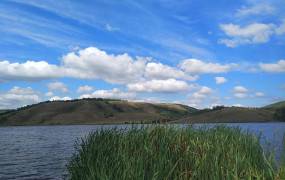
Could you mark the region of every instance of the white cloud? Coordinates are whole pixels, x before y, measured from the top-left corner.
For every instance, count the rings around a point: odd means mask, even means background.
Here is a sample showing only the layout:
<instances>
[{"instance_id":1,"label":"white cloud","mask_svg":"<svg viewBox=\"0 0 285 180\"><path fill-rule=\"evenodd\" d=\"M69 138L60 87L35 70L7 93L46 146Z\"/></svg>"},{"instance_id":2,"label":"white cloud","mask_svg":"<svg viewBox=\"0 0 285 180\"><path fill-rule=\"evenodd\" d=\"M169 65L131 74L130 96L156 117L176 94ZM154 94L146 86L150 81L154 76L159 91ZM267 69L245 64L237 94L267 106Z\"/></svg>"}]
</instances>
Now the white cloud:
<instances>
[{"instance_id":1,"label":"white cloud","mask_svg":"<svg viewBox=\"0 0 285 180\"><path fill-rule=\"evenodd\" d=\"M242 86L235 86L233 89L234 96L238 98L244 98L248 96L247 92L248 94L248 89Z\"/></svg>"},{"instance_id":2,"label":"white cloud","mask_svg":"<svg viewBox=\"0 0 285 180\"><path fill-rule=\"evenodd\" d=\"M50 92L45 93L45 97L46 96L50 97L54 95L53 92L49 91Z\"/></svg>"},{"instance_id":3,"label":"white cloud","mask_svg":"<svg viewBox=\"0 0 285 180\"><path fill-rule=\"evenodd\" d=\"M208 87L204 86L200 88L200 90L194 93L193 93L192 97L196 98L197 99L201 99L206 98L206 96L212 93L212 89Z\"/></svg>"},{"instance_id":4,"label":"white cloud","mask_svg":"<svg viewBox=\"0 0 285 180\"><path fill-rule=\"evenodd\" d=\"M69 53L62 57L60 65L56 65L50 64L44 61L29 61L22 63L11 63L8 61L0 61L0 81L19 80L37 80L66 77L80 79L98 79L115 84L126 84L157 79L157 80L178 79L190 81L194 81L198 79L198 74L203 73L218 73L227 72L237 66L236 64L224 64L206 62L196 59L185 59L177 68L160 63L153 62L151 57L139 57L133 58L126 53L117 55L109 54L95 47L90 47L88 48Z\"/></svg>"},{"instance_id":5,"label":"white cloud","mask_svg":"<svg viewBox=\"0 0 285 180\"><path fill-rule=\"evenodd\" d=\"M17 87L15 86L7 92L0 93L0 109L6 109L15 108L31 104L38 103L41 99L38 94L37 92L36 92L31 88L30 87L24 88Z\"/></svg>"},{"instance_id":6,"label":"white cloud","mask_svg":"<svg viewBox=\"0 0 285 180\"><path fill-rule=\"evenodd\" d=\"M178 68L159 63L152 62L152 58L148 57L136 57L134 58L125 53L116 55L110 54L95 47L90 47L88 48L69 53L62 57L60 65L49 64L47 61L29 61L22 63L12 63L8 61L0 61L0 81L19 80L29 81L30 80L37 80L66 77L80 79L98 79L115 84L124 84L153 79L170 79L170 78L194 81L199 77L196 75L190 75Z\"/></svg>"},{"instance_id":7,"label":"white cloud","mask_svg":"<svg viewBox=\"0 0 285 180\"><path fill-rule=\"evenodd\" d=\"M243 98L247 97L247 94L245 93L234 93L234 96L237 98Z\"/></svg>"},{"instance_id":8,"label":"white cloud","mask_svg":"<svg viewBox=\"0 0 285 180\"><path fill-rule=\"evenodd\" d=\"M14 94L20 95L23 94L27 95L34 94L35 94L35 91L30 87L25 88L21 88L17 86L14 86L10 91L9 89L9 93Z\"/></svg>"},{"instance_id":9,"label":"white cloud","mask_svg":"<svg viewBox=\"0 0 285 180\"><path fill-rule=\"evenodd\" d=\"M242 44L250 44L265 43L269 41L271 36L275 33L275 30L273 30L277 27L273 24L253 23L243 27L231 23L229 24L221 24L220 27L223 32L228 36L232 38L233 39L220 39L219 42L220 43L224 44L229 47L235 47Z\"/></svg>"},{"instance_id":10,"label":"white cloud","mask_svg":"<svg viewBox=\"0 0 285 180\"><path fill-rule=\"evenodd\" d=\"M47 79L60 77L63 73L59 67L55 65L51 65L44 61L37 61L39 62L32 61L28 61L24 63L11 63L8 61L0 61L0 80L32 80Z\"/></svg>"},{"instance_id":11,"label":"white cloud","mask_svg":"<svg viewBox=\"0 0 285 180\"><path fill-rule=\"evenodd\" d=\"M50 98L50 101L68 101L72 99L73 98L67 97L69 96L62 97L56 96L54 96Z\"/></svg>"},{"instance_id":12,"label":"white cloud","mask_svg":"<svg viewBox=\"0 0 285 180\"><path fill-rule=\"evenodd\" d=\"M224 65L217 63L204 62L200 60L196 59L187 59L183 61L182 62L180 65L181 69L185 70L186 72L195 74L206 73L223 73L227 72L231 70L238 65L234 64L224 64Z\"/></svg>"},{"instance_id":13,"label":"white cloud","mask_svg":"<svg viewBox=\"0 0 285 180\"><path fill-rule=\"evenodd\" d=\"M264 97L266 95L264 93L260 92L256 92L255 95L257 97Z\"/></svg>"},{"instance_id":14,"label":"white cloud","mask_svg":"<svg viewBox=\"0 0 285 180\"><path fill-rule=\"evenodd\" d=\"M248 89L242 86L235 86L234 88L234 92L237 93L247 93L248 91Z\"/></svg>"},{"instance_id":15,"label":"white cloud","mask_svg":"<svg viewBox=\"0 0 285 180\"><path fill-rule=\"evenodd\" d=\"M176 68L172 67L159 63L149 62L151 63L147 63L145 71L145 75L147 78L154 79L170 79L168 78L183 79L193 81L197 80L198 78L198 76L197 75L193 76L188 75L184 72Z\"/></svg>"},{"instance_id":16,"label":"white cloud","mask_svg":"<svg viewBox=\"0 0 285 180\"><path fill-rule=\"evenodd\" d=\"M280 26L277 27L275 31L277 35L281 35L285 33L285 19L283 19L282 24L281 22Z\"/></svg>"},{"instance_id":17,"label":"white cloud","mask_svg":"<svg viewBox=\"0 0 285 180\"><path fill-rule=\"evenodd\" d=\"M285 20L284 18L280 24L280 25L275 24L271 23L269 24L259 23L255 23L249 24L246 26L242 26L230 23L228 24L220 24L220 29L230 38L227 38L219 39L218 42L227 46L233 48L239 45L248 44L257 44L264 43L268 42L273 35L283 35L285 32Z\"/></svg>"},{"instance_id":18,"label":"white cloud","mask_svg":"<svg viewBox=\"0 0 285 180\"><path fill-rule=\"evenodd\" d=\"M258 15L273 14L275 12L275 8L269 4L261 3L259 3L254 5L249 7L250 6L244 6L240 9L237 10L236 15L237 17L241 17L253 15Z\"/></svg>"},{"instance_id":19,"label":"white cloud","mask_svg":"<svg viewBox=\"0 0 285 180\"><path fill-rule=\"evenodd\" d=\"M279 60L278 62L274 63L260 63L259 66L262 71L276 73L281 73L285 72L285 60Z\"/></svg>"},{"instance_id":20,"label":"white cloud","mask_svg":"<svg viewBox=\"0 0 285 180\"><path fill-rule=\"evenodd\" d=\"M86 85L78 87L77 91L78 93L82 93L89 92L93 90L93 87L91 86Z\"/></svg>"},{"instance_id":21,"label":"white cloud","mask_svg":"<svg viewBox=\"0 0 285 180\"><path fill-rule=\"evenodd\" d=\"M125 99L134 99L136 95L135 93L131 92L124 92L116 88L115 88L111 90L97 90L95 91L91 94L84 94L79 97L80 99L85 98L104 98Z\"/></svg>"},{"instance_id":22,"label":"white cloud","mask_svg":"<svg viewBox=\"0 0 285 180\"><path fill-rule=\"evenodd\" d=\"M227 82L227 79L224 77L215 77L216 84L222 84Z\"/></svg>"},{"instance_id":23,"label":"white cloud","mask_svg":"<svg viewBox=\"0 0 285 180\"><path fill-rule=\"evenodd\" d=\"M144 71L146 62L151 59L147 58L142 58L138 57L134 59L127 54L122 54L118 55L108 54L104 51L98 49L94 47L91 47L78 51L78 53L72 52L63 57L63 65L69 75L76 78L91 79L101 79L111 83L126 83L136 81L142 78Z\"/></svg>"},{"instance_id":24,"label":"white cloud","mask_svg":"<svg viewBox=\"0 0 285 180\"><path fill-rule=\"evenodd\" d=\"M64 83L60 82L50 82L52 83L48 83L48 86L47 84L49 91L60 91L64 93L68 92L68 88L67 87Z\"/></svg>"},{"instance_id":25,"label":"white cloud","mask_svg":"<svg viewBox=\"0 0 285 180\"><path fill-rule=\"evenodd\" d=\"M114 31L118 31L121 29L119 28L114 27L109 24L106 24L105 27L106 30L110 32Z\"/></svg>"},{"instance_id":26,"label":"white cloud","mask_svg":"<svg viewBox=\"0 0 285 180\"><path fill-rule=\"evenodd\" d=\"M213 92L214 91L210 88L206 86L201 86L199 90L190 95L189 104L189 106L197 107L201 107L203 101L207 99L209 99L209 97Z\"/></svg>"},{"instance_id":27,"label":"white cloud","mask_svg":"<svg viewBox=\"0 0 285 180\"><path fill-rule=\"evenodd\" d=\"M190 87L186 82L178 80L172 79L169 79L165 80L154 80L146 81L130 84L127 85L127 86L130 91L139 92L179 92L189 90Z\"/></svg>"},{"instance_id":28,"label":"white cloud","mask_svg":"<svg viewBox=\"0 0 285 180\"><path fill-rule=\"evenodd\" d=\"M240 104L234 104L231 106L238 107L244 107L244 105Z\"/></svg>"},{"instance_id":29,"label":"white cloud","mask_svg":"<svg viewBox=\"0 0 285 180\"><path fill-rule=\"evenodd\" d=\"M121 54L117 55L109 54L95 47L90 47L85 49L74 52L69 53L62 58L61 65L52 65L44 61L29 61L22 63L11 63L8 61L0 61L0 81L15 80L37 80L54 78L65 77L70 77L82 79L101 79L108 82L113 83L127 83L136 81L142 79L145 70L146 62L150 60L150 58L137 57L134 59L127 54Z\"/></svg>"}]
</instances>

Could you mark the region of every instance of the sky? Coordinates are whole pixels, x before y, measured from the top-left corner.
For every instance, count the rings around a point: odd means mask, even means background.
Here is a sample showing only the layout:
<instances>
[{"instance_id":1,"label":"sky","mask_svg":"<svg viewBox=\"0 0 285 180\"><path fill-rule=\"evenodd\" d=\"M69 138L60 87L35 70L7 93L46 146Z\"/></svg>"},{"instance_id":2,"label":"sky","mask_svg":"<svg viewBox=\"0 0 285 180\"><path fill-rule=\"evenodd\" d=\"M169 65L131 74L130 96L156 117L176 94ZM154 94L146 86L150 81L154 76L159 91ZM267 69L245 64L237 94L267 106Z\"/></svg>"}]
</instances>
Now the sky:
<instances>
[{"instance_id":1,"label":"sky","mask_svg":"<svg viewBox=\"0 0 285 180\"><path fill-rule=\"evenodd\" d=\"M43 1L35 0L0 0L0 109L6 109L15 108L44 101L65 100L87 98L106 98L125 99L131 101L171 103L180 103L199 108L205 108L220 105L233 106L260 107L278 101L285 100L285 0L215 0L183 0L179 1L171 0L144 0L140 1L124 0L120 1L114 0L103 1L89 0L78 1L74 0L47 0Z\"/></svg>"}]
</instances>

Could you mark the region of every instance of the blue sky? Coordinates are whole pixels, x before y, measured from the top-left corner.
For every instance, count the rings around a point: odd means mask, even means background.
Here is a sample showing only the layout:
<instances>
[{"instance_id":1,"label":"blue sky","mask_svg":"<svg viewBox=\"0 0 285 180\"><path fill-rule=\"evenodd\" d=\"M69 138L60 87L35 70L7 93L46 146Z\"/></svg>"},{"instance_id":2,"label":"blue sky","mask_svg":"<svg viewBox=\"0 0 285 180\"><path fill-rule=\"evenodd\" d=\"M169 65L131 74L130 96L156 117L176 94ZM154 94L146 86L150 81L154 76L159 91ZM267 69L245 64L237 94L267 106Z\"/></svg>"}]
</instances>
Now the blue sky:
<instances>
[{"instance_id":1,"label":"blue sky","mask_svg":"<svg viewBox=\"0 0 285 180\"><path fill-rule=\"evenodd\" d=\"M274 102L285 99L285 2L281 0L264 1L258 0L228 1L224 0L210 1L183 1L165 0L153 1L149 0L137 1L126 0L120 1L77 1L67 0L63 1L49 0L42 1L34 0L2 0L0 4L0 108L12 108L47 100L65 100L77 98L92 97L118 98L136 101L165 102L181 103L201 108L214 106L218 104L244 106L261 106Z\"/></svg>"}]
</instances>

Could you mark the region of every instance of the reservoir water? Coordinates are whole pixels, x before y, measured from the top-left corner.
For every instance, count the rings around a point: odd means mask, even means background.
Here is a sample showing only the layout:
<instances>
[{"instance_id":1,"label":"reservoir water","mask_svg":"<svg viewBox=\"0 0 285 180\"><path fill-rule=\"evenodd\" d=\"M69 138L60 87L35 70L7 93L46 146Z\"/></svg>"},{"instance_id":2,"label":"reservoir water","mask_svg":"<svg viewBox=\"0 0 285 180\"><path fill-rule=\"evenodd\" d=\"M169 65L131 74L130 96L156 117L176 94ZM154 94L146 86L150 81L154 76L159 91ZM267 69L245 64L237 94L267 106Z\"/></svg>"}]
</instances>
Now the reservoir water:
<instances>
[{"instance_id":1,"label":"reservoir water","mask_svg":"<svg viewBox=\"0 0 285 180\"><path fill-rule=\"evenodd\" d=\"M76 140L82 138L92 131L95 131L104 128L111 128L115 127L122 128L131 127L124 125L68 125L66 126L26 126L4 127L0 127L0 180L17 179L63 179L66 174L66 165L75 150L74 147ZM224 124L228 126L236 126L256 134L262 133L264 143L266 141L270 143L270 148L274 148L278 154L282 148L282 141L285 130L285 123L245 123L243 124ZM215 124L209 124L205 126L212 126ZM188 125L180 125L184 127ZM198 127L202 125L194 125ZM268 148L268 145L263 145Z\"/></svg>"}]
</instances>

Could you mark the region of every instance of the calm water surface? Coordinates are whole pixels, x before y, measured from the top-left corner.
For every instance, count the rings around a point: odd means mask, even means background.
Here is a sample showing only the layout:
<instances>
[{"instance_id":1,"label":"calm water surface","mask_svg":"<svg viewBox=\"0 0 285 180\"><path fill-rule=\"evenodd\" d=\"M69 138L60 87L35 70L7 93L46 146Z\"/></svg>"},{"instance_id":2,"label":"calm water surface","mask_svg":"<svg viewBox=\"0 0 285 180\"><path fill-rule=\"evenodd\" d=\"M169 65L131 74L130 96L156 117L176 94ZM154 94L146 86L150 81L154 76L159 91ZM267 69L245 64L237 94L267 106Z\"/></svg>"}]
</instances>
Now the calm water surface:
<instances>
[{"instance_id":1,"label":"calm water surface","mask_svg":"<svg viewBox=\"0 0 285 180\"><path fill-rule=\"evenodd\" d=\"M12 127L0 127L0 180L13 179L63 179L66 174L66 165L74 152L74 144L76 140L88 134L89 132L103 128L110 128L114 127L125 128L125 125L104 125L106 126L98 125L76 125L70 126L34 126ZM275 148L277 152L281 152L283 135L285 132L285 123L248 123L246 124L225 124L229 126L238 126L244 129L252 132L258 134L261 132L266 140ZM208 125L212 126L213 124Z\"/></svg>"}]
</instances>

